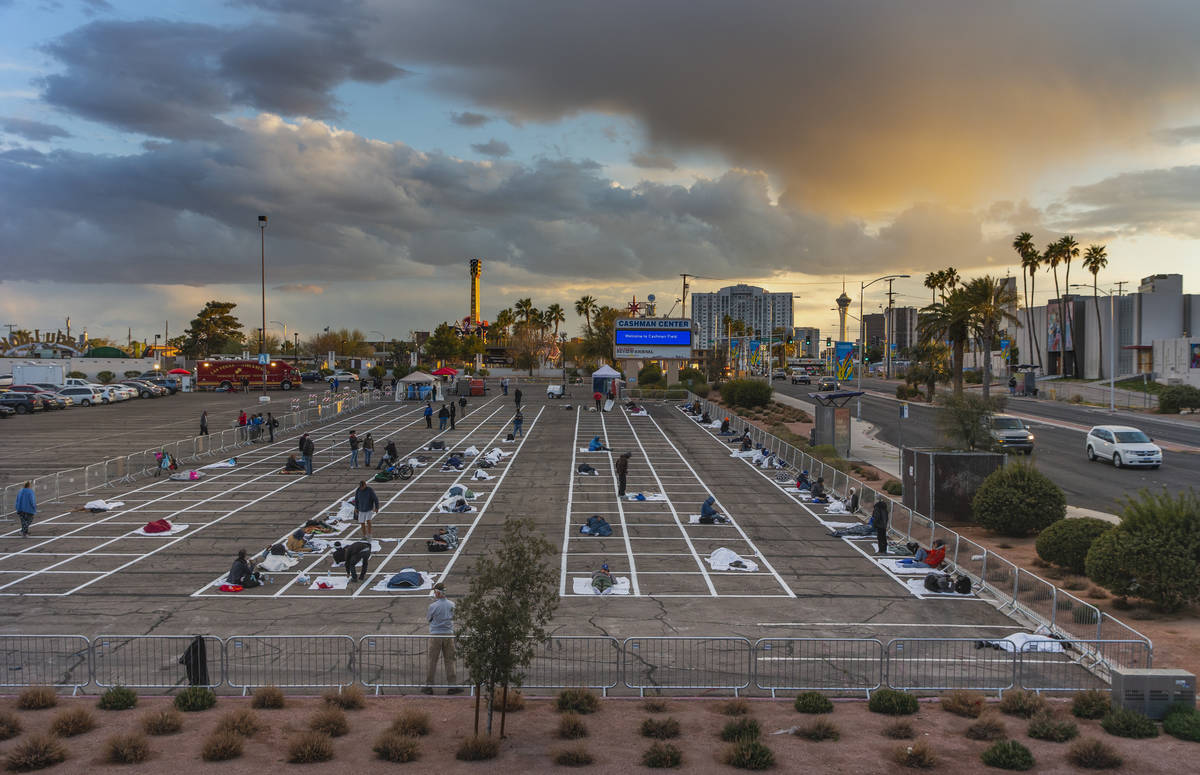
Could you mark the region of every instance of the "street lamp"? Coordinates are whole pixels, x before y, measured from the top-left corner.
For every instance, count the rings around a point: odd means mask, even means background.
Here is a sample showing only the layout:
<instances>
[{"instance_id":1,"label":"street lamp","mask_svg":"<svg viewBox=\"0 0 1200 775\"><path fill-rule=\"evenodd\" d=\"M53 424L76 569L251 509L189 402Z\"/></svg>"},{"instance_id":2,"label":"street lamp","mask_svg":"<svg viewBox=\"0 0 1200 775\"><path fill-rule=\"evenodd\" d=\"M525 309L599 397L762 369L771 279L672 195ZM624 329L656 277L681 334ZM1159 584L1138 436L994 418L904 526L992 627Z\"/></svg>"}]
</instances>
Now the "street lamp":
<instances>
[{"instance_id":1,"label":"street lamp","mask_svg":"<svg viewBox=\"0 0 1200 775\"><path fill-rule=\"evenodd\" d=\"M1109 351L1110 359L1110 413L1115 413L1115 345L1117 333L1115 327L1115 307L1114 294L1108 291L1104 291L1097 288L1092 289L1109 296L1110 318L1110 346ZM1071 284L1071 287L1080 287L1085 288L1089 286L1082 284ZM1099 328L1098 320L1097 324Z\"/></svg>"},{"instance_id":2,"label":"street lamp","mask_svg":"<svg viewBox=\"0 0 1200 775\"><path fill-rule=\"evenodd\" d=\"M265 351L265 330L266 324L265 301L265 231L268 221L268 217L264 215L258 215L258 223L260 230L260 264L262 323L260 330L259 349L260 360L262 360L261 356ZM262 387L264 394L266 393L267 373L267 367L264 362L262 373Z\"/></svg>"},{"instance_id":3,"label":"street lamp","mask_svg":"<svg viewBox=\"0 0 1200 775\"><path fill-rule=\"evenodd\" d=\"M294 365L298 365L298 339L299 335L298 332L294 332Z\"/></svg>"},{"instance_id":4,"label":"street lamp","mask_svg":"<svg viewBox=\"0 0 1200 775\"><path fill-rule=\"evenodd\" d=\"M161 334L155 334L154 336L155 342L154 347L155 361L157 365L160 360L160 352L158 344Z\"/></svg>"},{"instance_id":5,"label":"street lamp","mask_svg":"<svg viewBox=\"0 0 1200 775\"><path fill-rule=\"evenodd\" d=\"M270 323L273 324L280 325L282 330L281 348L286 346L287 328L286 324L284 322L275 320L271 320ZM265 335L264 337L264 349L265 347Z\"/></svg>"},{"instance_id":6,"label":"street lamp","mask_svg":"<svg viewBox=\"0 0 1200 775\"><path fill-rule=\"evenodd\" d=\"M865 289L878 282L885 281L889 282L889 306L892 292L892 282L897 279L905 279L911 276L907 274L896 274L880 277L866 283L860 282L860 308L859 367L857 371L857 390L862 391L862 372L865 365L865 328L863 304ZM861 396L857 401L857 414L861 420ZM889 341L885 346L891 345Z\"/></svg>"}]
</instances>

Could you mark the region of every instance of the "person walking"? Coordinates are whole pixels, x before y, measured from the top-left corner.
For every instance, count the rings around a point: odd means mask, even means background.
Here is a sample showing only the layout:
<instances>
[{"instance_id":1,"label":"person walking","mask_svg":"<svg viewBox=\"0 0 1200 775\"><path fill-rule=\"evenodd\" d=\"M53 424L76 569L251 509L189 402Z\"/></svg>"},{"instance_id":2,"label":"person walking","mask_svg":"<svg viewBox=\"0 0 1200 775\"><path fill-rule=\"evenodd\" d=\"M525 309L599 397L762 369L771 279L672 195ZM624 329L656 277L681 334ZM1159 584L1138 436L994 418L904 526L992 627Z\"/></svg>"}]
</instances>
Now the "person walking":
<instances>
[{"instance_id":1,"label":"person walking","mask_svg":"<svg viewBox=\"0 0 1200 775\"><path fill-rule=\"evenodd\" d=\"M874 505L872 515L872 519L875 529L877 540L877 554L882 555L887 555L888 542L887 539L890 516L889 512L888 499L879 496Z\"/></svg>"},{"instance_id":2,"label":"person walking","mask_svg":"<svg viewBox=\"0 0 1200 775\"><path fill-rule=\"evenodd\" d=\"M601 412L603 399L604 398L602 392L596 391L593 395L593 399L595 402L596 410Z\"/></svg>"},{"instance_id":3,"label":"person walking","mask_svg":"<svg viewBox=\"0 0 1200 775\"><path fill-rule=\"evenodd\" d=\"M506 377L501 380L501 386L504 397L508 395L509 379Z\"/></svg>"},{"instance_id":4,"label":"person walking","mask_svg":"<svg viewBox=\"0 0 1200 775\"><path fill-rule=\"evenodd\" d=\"M521 405L522 399L522 392L519 387L514 391L515 404L517 409L519 409Z\"/></svg>"},{"instance_id":5,"label":"person walking","mask_svg":"<svg viewBox=\"0 0 1200 775\"><path fill-rule=\"evenodd\" d=\"M431 404L427 402L426 406L423 413L427 424L427 428L432 429L432 418L433 412Z\"/></svg>"},{"instance_id":6,"label":"person walking","mask_svg":"<svg viewBox=\"0 0 1200 775\"><path fill-rule=\"evenodd\" d=\"M453 619L455 604L446 597L444 584L439 582L432 587L435 600L429 606L427 616L430 636L427 654L427 680L422 692L426 694L433 694L433 685L439 658L443 659L448 688L447 694L460 694L463 690L457 685L455 663Z\"/></svg>"},{"instance_id":7,"label":"person walking","mask_svg":"<svg viewBox=\"0 0 1200 775\"><path fill-rule=\"evenodd\" d=\"M309 434L305 433L301 438L299 448L302 455L302 461L305 467L306 475L311 476L313 473L313 457L315 453L315 446Z\"/></svg>"},{"instance_id":8,"label":"person walking","mask_svg":"<svg viewBox=\"0 0 1200 775\"><path fill-rule=\"evenodd\" d=\"M21 537L28 537L30 527L37 510L36 497L31 485L31 481L26 481L22 489L18 492L15 502L15 509L19 517L21 527L20 532Z\"/></svg>"},{"instance_id":9,"label":"person walking","mask_svg":"<svg viewBox=\"0 0 1200 775\"><path fill-rule=\"evenodd\" d=\"M518 408L513 418L513 435L515 439L522 435L523 415L519 408Z\"/></svg>"},{"instance_id":10,"label":"person walking","mask_svg":"<svg viewBox=\"0 0 1200 775\"><path fill-rule=\"evenodd\" d=\"M450 430L455 430L456 406L455 402L451 402L449 406L449 416Z\"/></svg>"},{"instance_id":11,"label":"person walking","mask_svg":"<svg viewBox=\"0 0 1200 775\"><path fill-rule=\"evenodd\" d=\"M461 396L458 401L460 418L465 416L468 403L466 396Z\"/></svg>"},{"instance_id":12,"label":"person walking","mask_svg":"<svg viewBox=\"0 0 1200 775\"><path fill-rule=\"evenodd\" d=\"M446 428L449 417L449 411L446 405L444 403L438 412L439 424L439 431L445 430Z\"/></svg>"},{"instance_id":13,"label":"person walking","mask_svg":"<svg viewBox=\"0 0 1200 775\"><path fill-rule=\"evenodd\" d=\"M372 521L379 508L380 503L376 493L365 481L360 481L354 497L356 521L362 525L363 537L370 540L372 536Z\"/></svg>"},{"instance_id":14,"label":"person walking","mask_svg":"<svg viewBox=\"0 0 1200 775\"><path fill-rule=\"evenodd\" d=\"M618 484L618 497L626 495L627 476L629 463L632 453L627 451L619 456L615 463L615 468Z\"/></svg>"},{"instance_id":15,"label":"person walking","mask_svg":"<svg viewBox=\"0 0 1200 775\"><path fill-rule=\"evenodd\" d=\"M355 431L351 430L349 434L348 442L350 449L349 461L351 470L358 468L358 457L360 442Z\"/></svg>"},{"instance_id":16,"label":"person walking","mask_svg":"<svg viewBox=\"0 0 1200 775\"><path fill-rule=\"evenodd\" d=\"M207 411L203 410L200 419L200 435L209 435L208 424Z\"/></svg>"},{"instance_id":17,"label":"person walking","mask_svg":"<svg viewBox=\"0 0 1200 775\"><path fill-rule=\"evenodd\" d=\"M374 442L371 434L369 431L362 441L362 449L364 457L364 467L369 468L374 448Z\"/></svg>"},{"instance_id":18,"label":"person walking","mask_svg":"<svg viewBox=\"0 0 1200 775\"><path fill-rule=\"evenodd\" d=\"M272 413L268 412L266 416L266 424L269 435L269 442L274 442L274 429L278 426L278 422L273 417Z\"/></svg>"}]
</instances>

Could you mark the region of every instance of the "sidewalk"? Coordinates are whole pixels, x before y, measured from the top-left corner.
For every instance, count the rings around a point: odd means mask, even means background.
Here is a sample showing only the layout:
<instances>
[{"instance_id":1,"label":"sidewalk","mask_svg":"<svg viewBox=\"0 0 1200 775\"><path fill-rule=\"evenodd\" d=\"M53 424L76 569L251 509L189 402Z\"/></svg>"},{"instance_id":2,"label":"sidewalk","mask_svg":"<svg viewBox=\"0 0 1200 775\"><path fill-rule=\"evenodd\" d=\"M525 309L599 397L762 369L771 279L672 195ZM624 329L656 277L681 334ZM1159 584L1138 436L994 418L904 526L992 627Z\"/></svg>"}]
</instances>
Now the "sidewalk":
<instances>
[{"instance_id":1,"label":"sidewalk","mask_svg":"<svg viewBox=\"0 0 1200 775\"><path fill-rule=\"evenodd\" d=\"M875 438L878 429L872 424L851 416L851 438L850 453L851 459L867 463L893 476L900 478L900 464L898 448ZM777 402L803 410L815 416L815 406L811 403L776 392L772 398Z\"/></svg>"}]
</instances>

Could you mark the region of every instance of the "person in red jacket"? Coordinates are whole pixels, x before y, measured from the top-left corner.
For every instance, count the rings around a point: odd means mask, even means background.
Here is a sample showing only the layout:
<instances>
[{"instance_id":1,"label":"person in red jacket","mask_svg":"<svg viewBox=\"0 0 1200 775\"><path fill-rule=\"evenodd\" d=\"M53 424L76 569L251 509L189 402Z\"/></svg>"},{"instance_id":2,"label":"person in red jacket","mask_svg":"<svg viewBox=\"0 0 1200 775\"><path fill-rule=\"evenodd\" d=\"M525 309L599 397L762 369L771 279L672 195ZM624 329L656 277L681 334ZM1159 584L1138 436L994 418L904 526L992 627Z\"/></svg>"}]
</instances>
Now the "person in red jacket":
<instances>
[{"instance_id":1,"label":"person in red jacket","mask_svg":"<svg viewBox=\"0 0 1200 775\"><path fill-rule=\"evenodd\" d=\"M593 395L594 400L598 411L602 409L602 403L604 399L604 395L600 391L596 391Z\"/></svg>"},{"instance_id":2,"label":"person in red jacket","mask_svg":"<svg viewBox=\"0 0 1200 775\"><path fill-rule=\"evenodd\" d=\"M937 568L944 562L946 550L945 541L942 539L936 539L933 543L933 547L929 550L920 547L916 552L914 559L918 562L923 563L933 568Z\"/></svg>"}]
</instances>

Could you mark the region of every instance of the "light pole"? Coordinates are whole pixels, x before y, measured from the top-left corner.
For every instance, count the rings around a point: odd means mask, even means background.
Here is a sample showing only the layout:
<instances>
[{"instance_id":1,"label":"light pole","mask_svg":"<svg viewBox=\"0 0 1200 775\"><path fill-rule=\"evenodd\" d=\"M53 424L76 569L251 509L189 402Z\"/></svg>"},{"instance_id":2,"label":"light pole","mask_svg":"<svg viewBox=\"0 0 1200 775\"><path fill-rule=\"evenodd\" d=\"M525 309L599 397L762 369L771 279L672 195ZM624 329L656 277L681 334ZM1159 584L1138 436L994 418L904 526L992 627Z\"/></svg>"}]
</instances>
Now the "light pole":
<instances>
[{"instance_id":1,"label":"light pole","mask_svg":"<svg viewBox=\"0 0 1200 775\"><path fill-rule=\"evenodd\" d=\"M910 278L909 274L896 274L880 277L866 283L860 282L860 314L859 318L860 326L859 349L859 367L857 371L857 390L862 391L862 372L865 365L865 328L863 302L866 288L880 281L889 281L889 295L891 291L890 283L896 279ZM857 415L861 420L861 396L856 400L856 409Z\"/></svg>"},{"instance_id":2,"label":"light pole","mask_svg":"<svg viewBox=\"0 0 1200 775\"><path fill-rule=\"evenodd\" d=\"M294 365L298 366L298 332L294 332Z\"/></svg>"},{"instance_id":3,"label":"light pole","mask_svg":"<svg viewBox=\"0 0 1200 775\"><path fill-rule=\"evenodd\" d=\"M1110 346L1109 350L1110 372L1110 413L1115 413L1115 361L1116 339L1117 333L1115 327L1115 295L1111 292L1093 288L1093 290L1104 294L1109 297L1110 319ZM1071 284L1072 287L1081 287L1085 288L1088 286L1081 284ZM1096 324L1099 328L1099 320Z\"/></svg>"},{"instance_id":4,"label":"light pole","mask_svg":"<svg viewBox=\"0 0 1200 775\"><path fill-rule=\"evenodd\" d=\"M268 221L267 215L258 215L258 223L260 230L260 269L261 291L262 325L260 329L259 348L260 362L265 351L265 330L266 324L265 301L265 231ZM267 373L267 366L264 362L262 366L262 387L264 394L266 393Z\"/></svg>"},{"instance_id":5,"label":"light pole","mask_svg":"<svg viewBox=\"0 0 1200 775\"><path fill-rule=\"evenodd\" d=\"M157 365L160 361L160 353L158 345L159 340L161 335L156 333L154 336L155 342L154 347L154 351L156 367L157 369Z\"/></svg>"}]
</instances>

